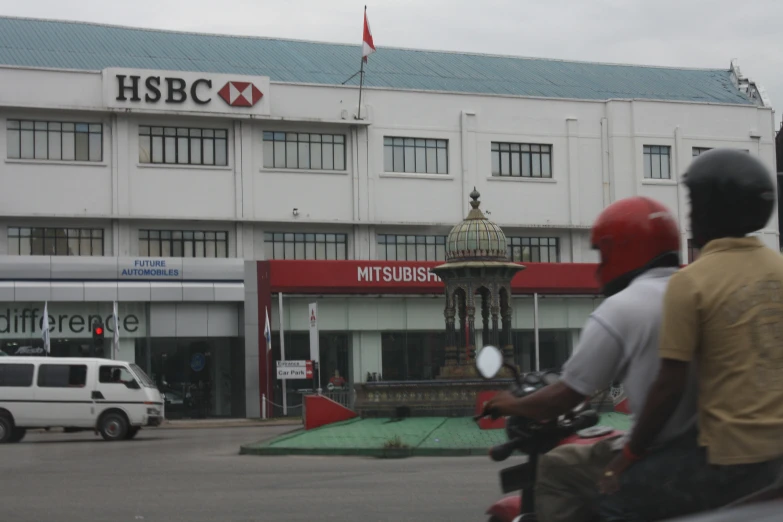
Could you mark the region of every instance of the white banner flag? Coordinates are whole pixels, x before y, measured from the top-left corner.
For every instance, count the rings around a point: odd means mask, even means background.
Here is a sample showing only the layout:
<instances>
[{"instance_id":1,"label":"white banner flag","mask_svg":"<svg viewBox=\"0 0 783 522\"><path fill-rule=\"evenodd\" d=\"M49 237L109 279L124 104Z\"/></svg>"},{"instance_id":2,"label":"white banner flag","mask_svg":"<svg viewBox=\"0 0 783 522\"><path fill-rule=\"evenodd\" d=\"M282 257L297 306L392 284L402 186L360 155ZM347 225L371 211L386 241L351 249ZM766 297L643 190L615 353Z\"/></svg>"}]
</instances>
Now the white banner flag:
<instances>
[{"instance_id":1,"label":"white banner flag","mask_svg":"<svg viewBox=\"0 0 783 522\"><path fill-rule=\"evenodd\" d=\"M119 332L118 309L118 305L116 301L114 301L113 306L113 318L114 322L113 333L113 349L114 359L118 359L119 355Z\"/></svg>"},{"instance_id":2,"label":"white banner flag","mask_svg":"<svg viewBox=\"0 0 783 522\"><path fill-rule=\"evenodd\" d=\"M45 305L43 316L42 327L42 338L44 342L44 348L48 356L51 348L50 343L50 327L48 317L48 300Z\"/></svg>"}]
</instances>

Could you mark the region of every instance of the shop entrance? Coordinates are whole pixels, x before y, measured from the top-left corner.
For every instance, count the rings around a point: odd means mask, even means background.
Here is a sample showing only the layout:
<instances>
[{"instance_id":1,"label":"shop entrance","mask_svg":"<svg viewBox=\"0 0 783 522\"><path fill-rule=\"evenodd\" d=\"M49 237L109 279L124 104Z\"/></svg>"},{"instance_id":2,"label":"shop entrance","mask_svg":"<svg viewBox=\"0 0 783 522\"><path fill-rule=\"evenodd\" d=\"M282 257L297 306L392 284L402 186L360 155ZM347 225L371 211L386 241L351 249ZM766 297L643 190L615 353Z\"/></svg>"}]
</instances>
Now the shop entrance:
<instances>
[{"instance_id":1,"label":"shop entrance","mask_svg":"<svg viewBox=\"0 0 783 522\"><path fill-rule=\"evenodd\" d=\"M245 416L244 361L244 347L242 338L152 338L149 360L151 367L146 370L164 395L166 417L170 419L191 419L220 417L237 418ZM145 349L144 339L137 343L137 361L147 360L138 352Z\"/></svg>"}]
</instances>

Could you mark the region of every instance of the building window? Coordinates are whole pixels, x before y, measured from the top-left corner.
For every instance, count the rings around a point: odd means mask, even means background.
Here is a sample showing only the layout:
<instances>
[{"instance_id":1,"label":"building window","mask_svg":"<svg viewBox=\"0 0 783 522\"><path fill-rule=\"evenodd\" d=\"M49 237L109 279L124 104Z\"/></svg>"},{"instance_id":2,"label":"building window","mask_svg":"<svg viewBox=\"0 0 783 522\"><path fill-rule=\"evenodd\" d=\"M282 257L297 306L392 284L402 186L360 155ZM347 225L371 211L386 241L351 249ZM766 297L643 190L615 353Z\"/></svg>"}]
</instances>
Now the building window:
<instances>
[{"instance_id":1,"label":"building window","mask_svg":"<svg viewBox=\"0 0 783 522\"><path fill-rule=\"evenodd\" d=\"M280 132L265 131L263 135L264 145L264 168L300 169L311 170L346 170L346 158L345 136L329 134Z\"/></svg>"},{"instance_id":2,"label":"building window","mask_svg":"<svg viewBox=\"0 0 783 522\"><path fill-rule=\"evenodd\" d=\"M670 168L670 146L660 146L644 145L644 177L650 179L671 179Z\"/></svg>"},{"instance_id":3,"label":"building window","mask_svg":"<svg viewBox=\"0 0 783 522\"><path fill-rule=\"evenodd\" d=\"M7 120L7 154L9 159L24 159L99 162L103 161L102 152L103 145L102 132L102 123L85 123L63 122L20 120Z\"/></svg>"},{"instance_id":4,"label":"building window","mask_svg":"<svg viewBox=\"0 0 783 522\"><path fill-rule=\"evenodd\" d=\"M180 231L141 229L139 233L139 255L153 257L184 257L207 258L228 258L228 232L222 231Z\"/></svg>"},{"instance_id":5,"label":"building window","mask_svg":"<svg viewBox=\"0 0 783 522\"><path fill-rule=\"evenodd\" d=\"M532 144L506 143L491 142L492 164L492 175L503 177L519 177L552 178L552 145Z\"/></svg>"},{"instance_id":6,"label":"building window","mask_svg":"<svg viewBox=\"0 0 783 522\"><path fill-rule=\"evenodd\" d=\"M448 140L394 137L384 137L384 166L385 172L444 174L448 174Z\"/></svg>"},{"instance_id":7,"label":"building window","mask_svg":"<svg viewBox=\"0 0 783 522\"><path fill-rule=\"evenodd\" d=\"M309 260L347 260L347 235L330 233L292 233L266 232L265 237L265 251L266 259Z\"/></svg>"},{"instance_id":8,"label":"building window","mask_svg":"<svg viewBox=\"0 0 783 522\"><path fill-rule=\"evenodd\" d=\"M39 228L15 227L8 227L8 255L84 256L104 256L104 229Z\"/></svg>"},{"instance_id":9,"label":"building window","mask_svg":"<svg viewBox=\"0 0 783 522\"><path fill-rule=\"evenodd\" d=\"M227 166L228 150L227 129L219 129L189 128L177 127L161 127L139 126L139 163L167 164Z\"/></svg>"},{"instance_id":10,"label":"building window","mask_svg":"<svg viewBox=\"0 0 783 522\"><path fill-rule=\"evenodd\" d=\"M440 261L445 260L446 256L445 248L446 240L446 236L423 235L400 235L378 234L378 257L380 260L399 261Z\"/></svg>"},{"instance_id":11,"label":"building window","mask_svg":"<svg viewBox=\"0 0 783 522\"><path fill-rule=\"evenodd\" d=\"M555 237L508 237L508 255L511 261L516 262L530 262L553 263L560 262L559 251L559 239Z\"/></svg>"},{"instance_id":12,"label":"building window","mask_svg":"<svg viewBox=\"0 0 783 522\"><path fill-rule=\"evenodd\" d=\"M689 264L695 261L699 257L700 249L693 246L692 239L687 239L688 261Z\"/></svg>"},{"instance_id":13,"label":"building window","mask_svg":"<svg viewBox=\"0 0 783 522\"><path fill-rule=\"evenodd\" d=\"M692 157L697 157L703 153L713 149L706 147L693 147L692 150Z\"/></svg>"}]
</instances>

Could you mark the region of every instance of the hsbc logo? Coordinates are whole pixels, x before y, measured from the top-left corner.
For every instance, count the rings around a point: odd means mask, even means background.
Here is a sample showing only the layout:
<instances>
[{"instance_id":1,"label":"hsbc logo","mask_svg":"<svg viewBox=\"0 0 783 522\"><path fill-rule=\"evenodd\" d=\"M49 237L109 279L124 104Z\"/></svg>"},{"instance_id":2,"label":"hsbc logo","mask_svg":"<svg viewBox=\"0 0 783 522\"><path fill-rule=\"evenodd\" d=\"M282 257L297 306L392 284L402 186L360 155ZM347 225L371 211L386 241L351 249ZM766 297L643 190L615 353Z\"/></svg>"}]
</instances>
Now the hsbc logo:
<instances>
[{"instance_id":1,"label":"hsbc logo","mask_svg":"<svg viewBox=\"0 0 783 522\"><path fill-rule=\"evenodd\" d=\"M213 80L205 78L196 78L189 81L181 77L143 76L116 74L116 94L115 101L120 102L144 102L148 104L156 104L160 103L183 106L187 104L192 104L196 106L207 106L213 101ZM253 83L244 81L228 81L216 93L226 104L232 107L253 107L262 99L263 94Z\"/></svg>"},{"instance_id":2,"label":"hsbc logo","mask_svg":"<svg viewBox=\"0 0 783 522\"><path fill-rule=\"evenodd\" d=\"M263 97L263 93L253 84L249 82L228 81L218 92L218 96L226 102L229 106L236 107L252 107Z\"/></svg>"}]
</instances>

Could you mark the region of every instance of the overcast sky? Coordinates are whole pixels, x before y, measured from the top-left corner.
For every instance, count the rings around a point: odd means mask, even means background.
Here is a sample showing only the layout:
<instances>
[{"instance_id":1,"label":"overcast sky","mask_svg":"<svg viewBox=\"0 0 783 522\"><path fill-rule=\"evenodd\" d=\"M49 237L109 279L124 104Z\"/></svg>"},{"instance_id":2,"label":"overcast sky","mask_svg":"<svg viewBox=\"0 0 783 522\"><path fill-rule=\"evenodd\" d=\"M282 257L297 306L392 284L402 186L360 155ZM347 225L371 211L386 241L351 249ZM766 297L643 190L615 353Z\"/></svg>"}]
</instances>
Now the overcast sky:
<instances>
[{"instance_id":1,"label":"overcast sky","mask_svg":"<svg viewBox=\"0 0 783 522\"><path fill-rule=\"evenodd\" d=\"M188 0L0 0L0 13L6 15L88 21L141 27L243 35L251 35L361 44L362 9L366 3L375 43L377 47L387 46L622 63L728 69L731 59L738 58L743 74L765 87L776 111L778 126L783 100L783 0L755 0L751 2L729 0Z\"/></svg>"}]
</instances>

